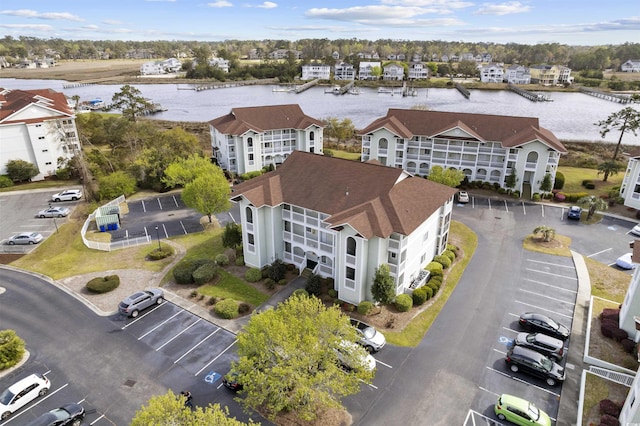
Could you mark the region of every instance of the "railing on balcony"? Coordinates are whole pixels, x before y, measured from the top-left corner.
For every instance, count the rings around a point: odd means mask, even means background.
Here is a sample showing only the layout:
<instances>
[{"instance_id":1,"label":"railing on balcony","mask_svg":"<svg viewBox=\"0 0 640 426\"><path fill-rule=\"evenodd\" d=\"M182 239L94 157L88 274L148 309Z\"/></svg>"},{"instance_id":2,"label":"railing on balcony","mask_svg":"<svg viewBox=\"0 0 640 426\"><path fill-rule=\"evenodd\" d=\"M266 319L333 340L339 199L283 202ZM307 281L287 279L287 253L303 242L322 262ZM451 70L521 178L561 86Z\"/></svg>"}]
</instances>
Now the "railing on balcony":
<instances>
[{"instance_id":1,"label":"railing on balcony","mask_svg":"<svg viewBox=\"0 0 640 426\"><path fill-rule=\"evenodd\" d=\"M254 229L254 224L252 223L247 222L245 225L246 225L247 231L253 233Z\"/></svg>"},{"instance_id":2,"label":"railing on balcony","mask_svg":"<svg viewBox=\"0 0 640 426\"><path fill-rule=\"evenodd\" d=\"M356 263L356 257L352 255L347 255L346 258L346 264L351 265L355 265Z\"/></svg>"},{"instance_id":3,"label":"railing on balcony","mask_svg":"<svg viewBox=\"0 0 640 426\"><path fill-rule=\"evenodd\" d=\"M297 242L298 243L304 244L305 242L305 241L304 237L299 235L293 234L293 241Z\"/></svg>"},{"instance_id":4,"label":"railing on balcony","mask_svg":"<svg viewBox=\"0 0 640 426\"><path fill-rule=\"evenodd\" d=\"M525 164L525 168L528 169L535 169L537 166L537 162L526 162Z\"/></svg>"}]
</instances>

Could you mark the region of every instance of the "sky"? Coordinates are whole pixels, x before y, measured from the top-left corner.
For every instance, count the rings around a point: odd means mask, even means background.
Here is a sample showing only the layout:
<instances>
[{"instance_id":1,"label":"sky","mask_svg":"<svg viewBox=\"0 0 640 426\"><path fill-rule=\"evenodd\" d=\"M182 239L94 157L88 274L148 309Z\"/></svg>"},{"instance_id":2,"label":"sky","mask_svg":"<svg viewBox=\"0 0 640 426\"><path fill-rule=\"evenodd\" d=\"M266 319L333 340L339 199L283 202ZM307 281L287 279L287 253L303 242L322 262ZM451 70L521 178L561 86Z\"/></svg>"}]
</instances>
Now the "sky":
<instances>
[{"instance_id":1,"label":"sky","mask_svg":"<svg viewBox=\"0 0 640 426\"><path fill-rule=\"evenodd\" d=\"M69 40L122 40L126 41L177 40L213 41L236 40L296 40L308 38L379 40L384 39L403 40L480 42L533 44L552 43L588 46L631 43L640 43L640 0L540 0L518 1L415 0L217 0L210 1L172 0L1 0L0 5L0 35L17 37L58 38Z\"/></svg>"}]
</instances>

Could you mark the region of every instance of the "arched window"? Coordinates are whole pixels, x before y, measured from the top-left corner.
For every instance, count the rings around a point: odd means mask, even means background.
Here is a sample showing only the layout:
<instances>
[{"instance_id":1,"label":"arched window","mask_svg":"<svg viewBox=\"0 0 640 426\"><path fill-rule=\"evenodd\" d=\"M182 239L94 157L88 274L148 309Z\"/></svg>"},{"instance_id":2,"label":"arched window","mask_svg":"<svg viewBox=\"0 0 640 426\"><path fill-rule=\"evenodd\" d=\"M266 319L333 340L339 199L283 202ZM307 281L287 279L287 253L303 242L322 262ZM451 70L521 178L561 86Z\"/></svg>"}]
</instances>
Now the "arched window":
<instances>
[{"instance_id":1,"label":"arched window","mask_svg":"<svg viewBox=\"0 0 640 426\"><path fill-rule=\"evenodd\" d=\"M315 137L315 132L311 131L309 134L309 139L310 141L314 141Z\"/></svg>"},{"instance_id":2,"label":"arched window","mask_svg":"<svg viewBox=\"0 0 640 426\"><path fill-rule=\"evenodd\" d=\"M247 146L249 147L253 147L253 138L251 137L250 136L247 140Z\"/></svg>"},{"instance_id":3,"label":"arched window","mask_svg":"<svg viewBox=\"0 0 640 426\"><path fill-rule=\"evenodd\" d=\"M347 245L347 254L350 255L355 256L356 252L356 240L352 237L348 237L346 241Z\"/></svg>"},{"instance_id":4,"label":"arched window","mask_svg":"<svg viewBox=\"0 0 640 426\"><path fill-rule=\"evenodd\" d=\"M501 173L497 170L492 170L490 176L490 181L495 182L500 182Z\"/></svg>"},{"instance_id":5,"label":"arched window","mask_svg":"<svg viewBox=\"0 0 640 426\"><path fill-rule=\"evenodd\" d=\"M387 149L388 147L388 142L386 138L381 138L379 141L379 148L382 149Z\"/></svg>"},{"instance_id":6,"label":"arched window","mask_svg":"<svg viewBox=\"0 0 640 426\"><path fill-rule=\"evenodd\" d=\"M463 169L463 171L465 175L468 179L471 179L472 175L472 170L467 168L465 169Z\"/></svg>"},{"instance_id":7,"label":"arched window","mask_svg":"<svg viewBox=\"0 0 640 426\"><path fill-rule=\"evenodd\" d=\"M253 213L251 208L250 207L246 207L246 217L247 223L253 223Z\"/></svg>"},{"instance_id":8,"label":"arched window","mask_svg":"<svg viewBox=\"0 0 640 426\"><path fill-rule=\"evenodd\" d=\"M537 163L538 157L538 153L535 151L531 151L533 152L529 152L527 156L527 163Z\"/></svg>"}]
</instances>

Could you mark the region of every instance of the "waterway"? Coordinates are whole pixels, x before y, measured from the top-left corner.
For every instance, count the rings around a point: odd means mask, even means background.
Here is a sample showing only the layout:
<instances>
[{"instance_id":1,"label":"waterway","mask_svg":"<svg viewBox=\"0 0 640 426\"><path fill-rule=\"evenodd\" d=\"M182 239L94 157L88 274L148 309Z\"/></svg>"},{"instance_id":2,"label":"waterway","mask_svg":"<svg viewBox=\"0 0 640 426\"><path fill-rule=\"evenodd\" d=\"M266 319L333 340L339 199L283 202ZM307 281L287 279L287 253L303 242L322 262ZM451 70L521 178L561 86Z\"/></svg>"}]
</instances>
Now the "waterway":
<instances>
[{"instance_id":1,"label":"waterway","mask_svg":"<svg viewBox=\"0 0 640 426\"><path fill-rule=\"evenodd\" d=\"M340 96L325 92L326 87L317 86L301 93L275 91L281 87L269 85L237 87L195 91L193 85L179 84L141 84L134 86L141 91L143 96L161 104L167 111L156 114L152 118L174 121L205 122L226 114L236 107L243 107L286 104L299 104L305 114L318 119L333 117L352 120L356 128L363 128L379 117L386 115L388 108L420 108L429 110L531 117L538 118L541 126L548 129L563 141L617 142L620 135L618 131L612 131L603 139L600 134L600 128L594 123L607 119L609 115L631 105L640 111L640 104L621 104L574 92L546 92L553 102L532 102L510 91L470 90L471 96L467 100L456 89L417 89L417 96L404 97L399 94L378 93L377 89L361 88L359 95L347 94ZM0 88L19 89L23 90L49 88L65 93L69 97L77 95L84 101L100 98L108 104L114 94L120 90L121 85L95 85L64 89L65 80L38 80L0 79ZM635 136L631 133L624 134L623 143L640 146L640 132Z\"/></svg>"}]
</instances>

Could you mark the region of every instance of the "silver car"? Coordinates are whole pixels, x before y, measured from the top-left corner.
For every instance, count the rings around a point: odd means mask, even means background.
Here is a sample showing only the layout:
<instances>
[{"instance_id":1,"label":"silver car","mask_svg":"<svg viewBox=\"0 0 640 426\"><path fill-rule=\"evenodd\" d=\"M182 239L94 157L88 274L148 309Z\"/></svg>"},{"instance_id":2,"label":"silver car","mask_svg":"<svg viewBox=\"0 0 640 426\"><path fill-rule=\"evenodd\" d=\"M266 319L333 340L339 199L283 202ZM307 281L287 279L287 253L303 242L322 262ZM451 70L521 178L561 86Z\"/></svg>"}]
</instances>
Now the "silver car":
<instances>
[{"instance_id":1,"label":"silver car","mask_svg":"<svg viewBox=\"0 0 640 426\"><path fill-rule=\"evenodd\" d=\"M350 321L352 326L354 326L358 332L360 339L359 343L370 353L375 353L384 347L386 343L386 339L382 333L376 330L373 326L353 318L351 318Z\"/></svg>"},{"instance_id":2,"label":"silver car","mask_svg":"<svg viewBox=\"0 0 640 426\"><path fill-rule=\"evenodd\" d=\"M161 305L164 301L164 294L162 289L158 288L150 288L150 289L134 293L123 300L118 306L119 312L133 318L137 317L140 311L154 305Z\"/></svg>"},{"instance_id":3,"label":"silver car","mask_svg":"<svg viewBox=\"0 0 640 426\"><path fill-rule=\"evenodd\" d=\"M38 212L37 217L42 218L65 217L70 214L70 209L66 207L51 207Z\"/></svg>"},{"instance_id":4,"label":"silver car","mask_svg":"<svg viewBox=\"0 0 640 426\"><path fill-rule=\"evenodd\" d=\"M51 199L55 202L66 201L74 201L82 199L82 191L79 189L68 189L53 195Z\"/></svg>"},{"instance_id":5,"label":"silver car","mask_svg":"<svg viewBox=\"0 0 640 426\"><path fill-rule=\"evenodd\" d=\"M11 245L18 245L37 244L43 240L42 234L33 232L25 232L18 234L11 237L6 241L6 244Z\"/></svg>"}]
</instances>

